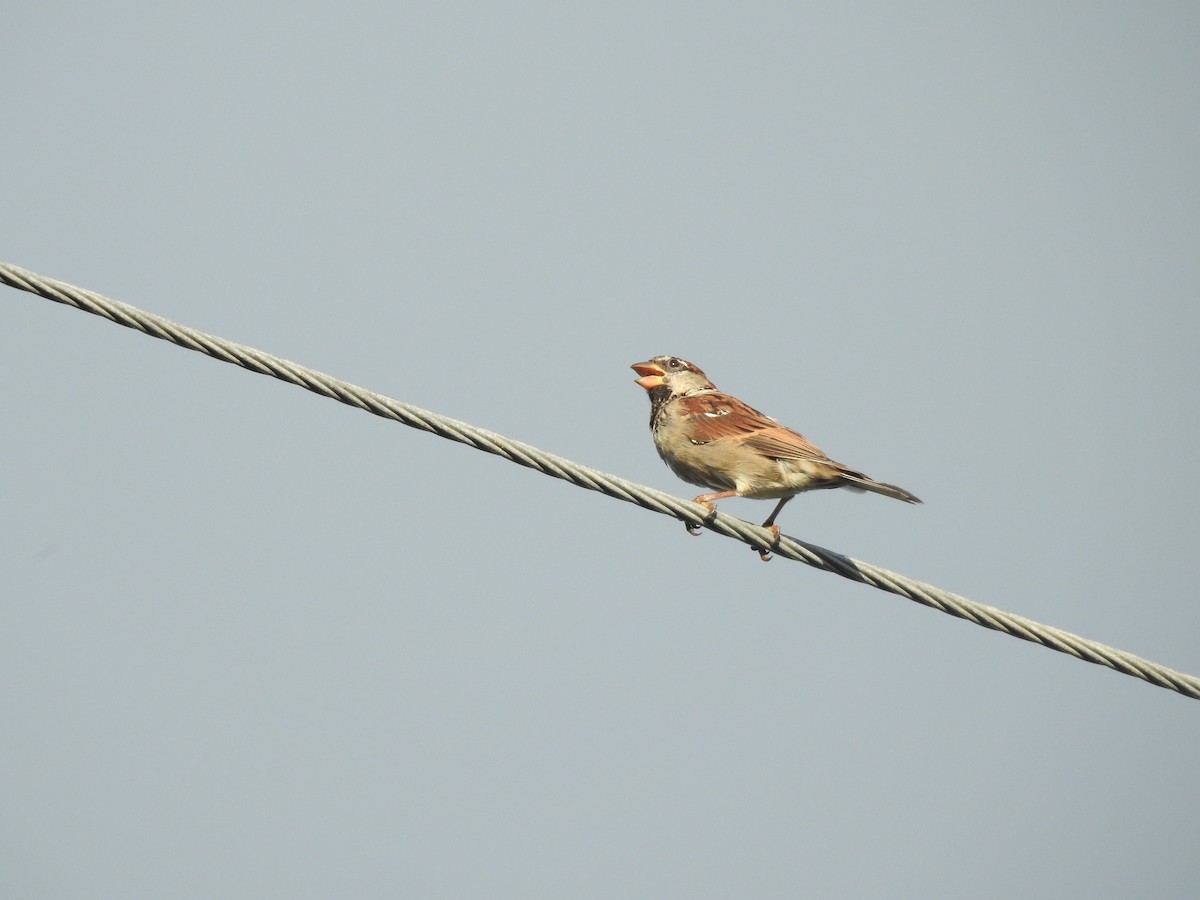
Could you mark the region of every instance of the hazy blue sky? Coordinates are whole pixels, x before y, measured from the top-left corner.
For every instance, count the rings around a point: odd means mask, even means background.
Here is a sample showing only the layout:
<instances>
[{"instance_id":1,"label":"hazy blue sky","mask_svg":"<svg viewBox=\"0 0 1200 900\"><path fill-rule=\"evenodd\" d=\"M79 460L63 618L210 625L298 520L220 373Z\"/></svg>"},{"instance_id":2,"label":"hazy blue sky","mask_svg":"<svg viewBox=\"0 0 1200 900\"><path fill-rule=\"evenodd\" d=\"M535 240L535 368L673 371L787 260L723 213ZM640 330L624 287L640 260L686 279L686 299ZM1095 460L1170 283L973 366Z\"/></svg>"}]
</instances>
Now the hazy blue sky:
<instances>
[{"instance_id":1,"label":"hazy blue sky","mask_svg":"<svg viewBox=\"0 0 1200 900\"><path fill-rule=\"evenodd\" d=\"M1200 674L1198 402L1200 301L1200 7L1193 3L608 3L7 4L0 82L5 114L0 258L690 499L654 452L631 362L670 352L697 361L719 385L803 432L836 458L921 495L921 508L840 491L796 499L779 519L787 533L1182 669ZM16 898L255 898L1196 897L1200 703L781 559L764 566L745 547L416 432L14 290L1 289L4 597L0 604L0 893ZM760 522L771 504L738 499L722 509Z\"/></svg>"}]
</instances>

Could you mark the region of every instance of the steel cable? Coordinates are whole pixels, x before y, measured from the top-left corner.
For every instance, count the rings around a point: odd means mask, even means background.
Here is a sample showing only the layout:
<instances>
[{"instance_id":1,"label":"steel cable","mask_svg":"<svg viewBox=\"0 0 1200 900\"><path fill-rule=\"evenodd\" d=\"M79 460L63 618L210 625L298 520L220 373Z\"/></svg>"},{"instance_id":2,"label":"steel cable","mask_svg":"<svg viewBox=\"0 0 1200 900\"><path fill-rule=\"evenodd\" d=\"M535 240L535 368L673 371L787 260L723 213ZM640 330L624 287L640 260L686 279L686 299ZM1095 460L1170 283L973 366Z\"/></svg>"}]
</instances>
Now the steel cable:
<instances>
[{"instance_id":1,"label":"steel cable","mask_svg":"<svg viewBox=\"0 0 1200 900\"><path fill-rule=\"evenodd\" d=\"M0 262L0 283L103 317L111 321L235 365L306 388L312 392L504 458L534 470L692 524L703 524L710 530L759 548L769 546L773 536L768 530L720 512L706 523L706 507L593 469L486 430L398 401L255 349L219 338L77 287ZM906 598L968 621L1144 680L1200 700L1200 678L1182 673L1126 652L942 590L938 588L784 535L775 553Z\"/></svg>"}]
</instances>

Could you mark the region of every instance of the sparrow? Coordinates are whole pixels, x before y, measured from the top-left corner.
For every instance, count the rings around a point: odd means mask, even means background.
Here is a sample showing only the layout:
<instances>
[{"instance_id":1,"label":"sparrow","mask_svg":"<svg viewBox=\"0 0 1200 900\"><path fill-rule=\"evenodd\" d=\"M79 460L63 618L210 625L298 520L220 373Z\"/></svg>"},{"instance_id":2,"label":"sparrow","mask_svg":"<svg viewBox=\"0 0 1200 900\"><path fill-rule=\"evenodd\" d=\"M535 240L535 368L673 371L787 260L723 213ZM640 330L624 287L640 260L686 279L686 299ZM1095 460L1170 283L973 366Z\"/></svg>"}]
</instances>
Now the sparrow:
<instances>
[{"instance_id":1,"label":"sparrow","mask_svg":"<svg viewBox=\"0 0 1200 900\"><path fill-rule=\"evenodd\" d=\"M914 504L923 502L905 489L873 479L834 460L801 435L732 396L720 391L695 364L673 356L659 356L630 366L640 377L635 382L648 392L650 403L650 426L657 452L670 469L685 482L714 490L693 499L711 510L706 522L716 514L715 501L731 497L780 500L763 524L775 534L770 549L756 548L764 561L770 560L770 551L778 547L781 529L773 523L785 504L795 495L804 491L838 488L873 492ZM698 535L701 529L685 522L689 534Z\"/></svg>"}]
</instances>

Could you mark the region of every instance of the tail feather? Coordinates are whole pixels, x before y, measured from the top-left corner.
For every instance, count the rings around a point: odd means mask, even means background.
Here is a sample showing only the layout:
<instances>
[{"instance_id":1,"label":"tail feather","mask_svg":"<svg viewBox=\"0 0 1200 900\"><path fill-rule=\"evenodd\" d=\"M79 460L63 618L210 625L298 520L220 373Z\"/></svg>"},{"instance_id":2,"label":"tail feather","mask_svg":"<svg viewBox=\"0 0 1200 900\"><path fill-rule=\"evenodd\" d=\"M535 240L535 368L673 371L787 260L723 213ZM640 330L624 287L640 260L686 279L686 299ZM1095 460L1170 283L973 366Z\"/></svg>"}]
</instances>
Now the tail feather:
<instances>
[{"instance_id":1,"label":"tail feather","mask_svg":"<svg viewBox=\"0 0 1200 900\"><path fill-rule=\"evenodd\" d=\"M922 504L921 500L913 494L898 486L876 481L858 472L844 472L841 477L848 484L844 485L854 490L865 490L914 504Z\"/></svg>"}]
</instances>

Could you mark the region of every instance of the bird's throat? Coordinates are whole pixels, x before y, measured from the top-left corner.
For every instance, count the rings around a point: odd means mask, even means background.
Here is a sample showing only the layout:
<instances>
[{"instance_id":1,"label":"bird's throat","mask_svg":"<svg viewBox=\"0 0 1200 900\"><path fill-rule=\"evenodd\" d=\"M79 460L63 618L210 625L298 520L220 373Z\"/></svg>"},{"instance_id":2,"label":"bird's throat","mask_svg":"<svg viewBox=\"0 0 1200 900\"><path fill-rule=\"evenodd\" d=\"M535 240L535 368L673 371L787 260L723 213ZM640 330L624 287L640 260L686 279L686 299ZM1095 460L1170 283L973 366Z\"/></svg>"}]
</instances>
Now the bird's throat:
<instances>
[{"instance_id":1,"label":"bird's throat","mask_svg":"<svg viewBox=\"0 0 1200 900\"><path fill-rule=\"evenodd\" d=\"M661 411L672 398L672 393L670 388L664 385L661 385L651 389L648 393L651 405L650 416L650 425L652 430L656 428L658 418Z\"/></svg>"}]
</instances>

